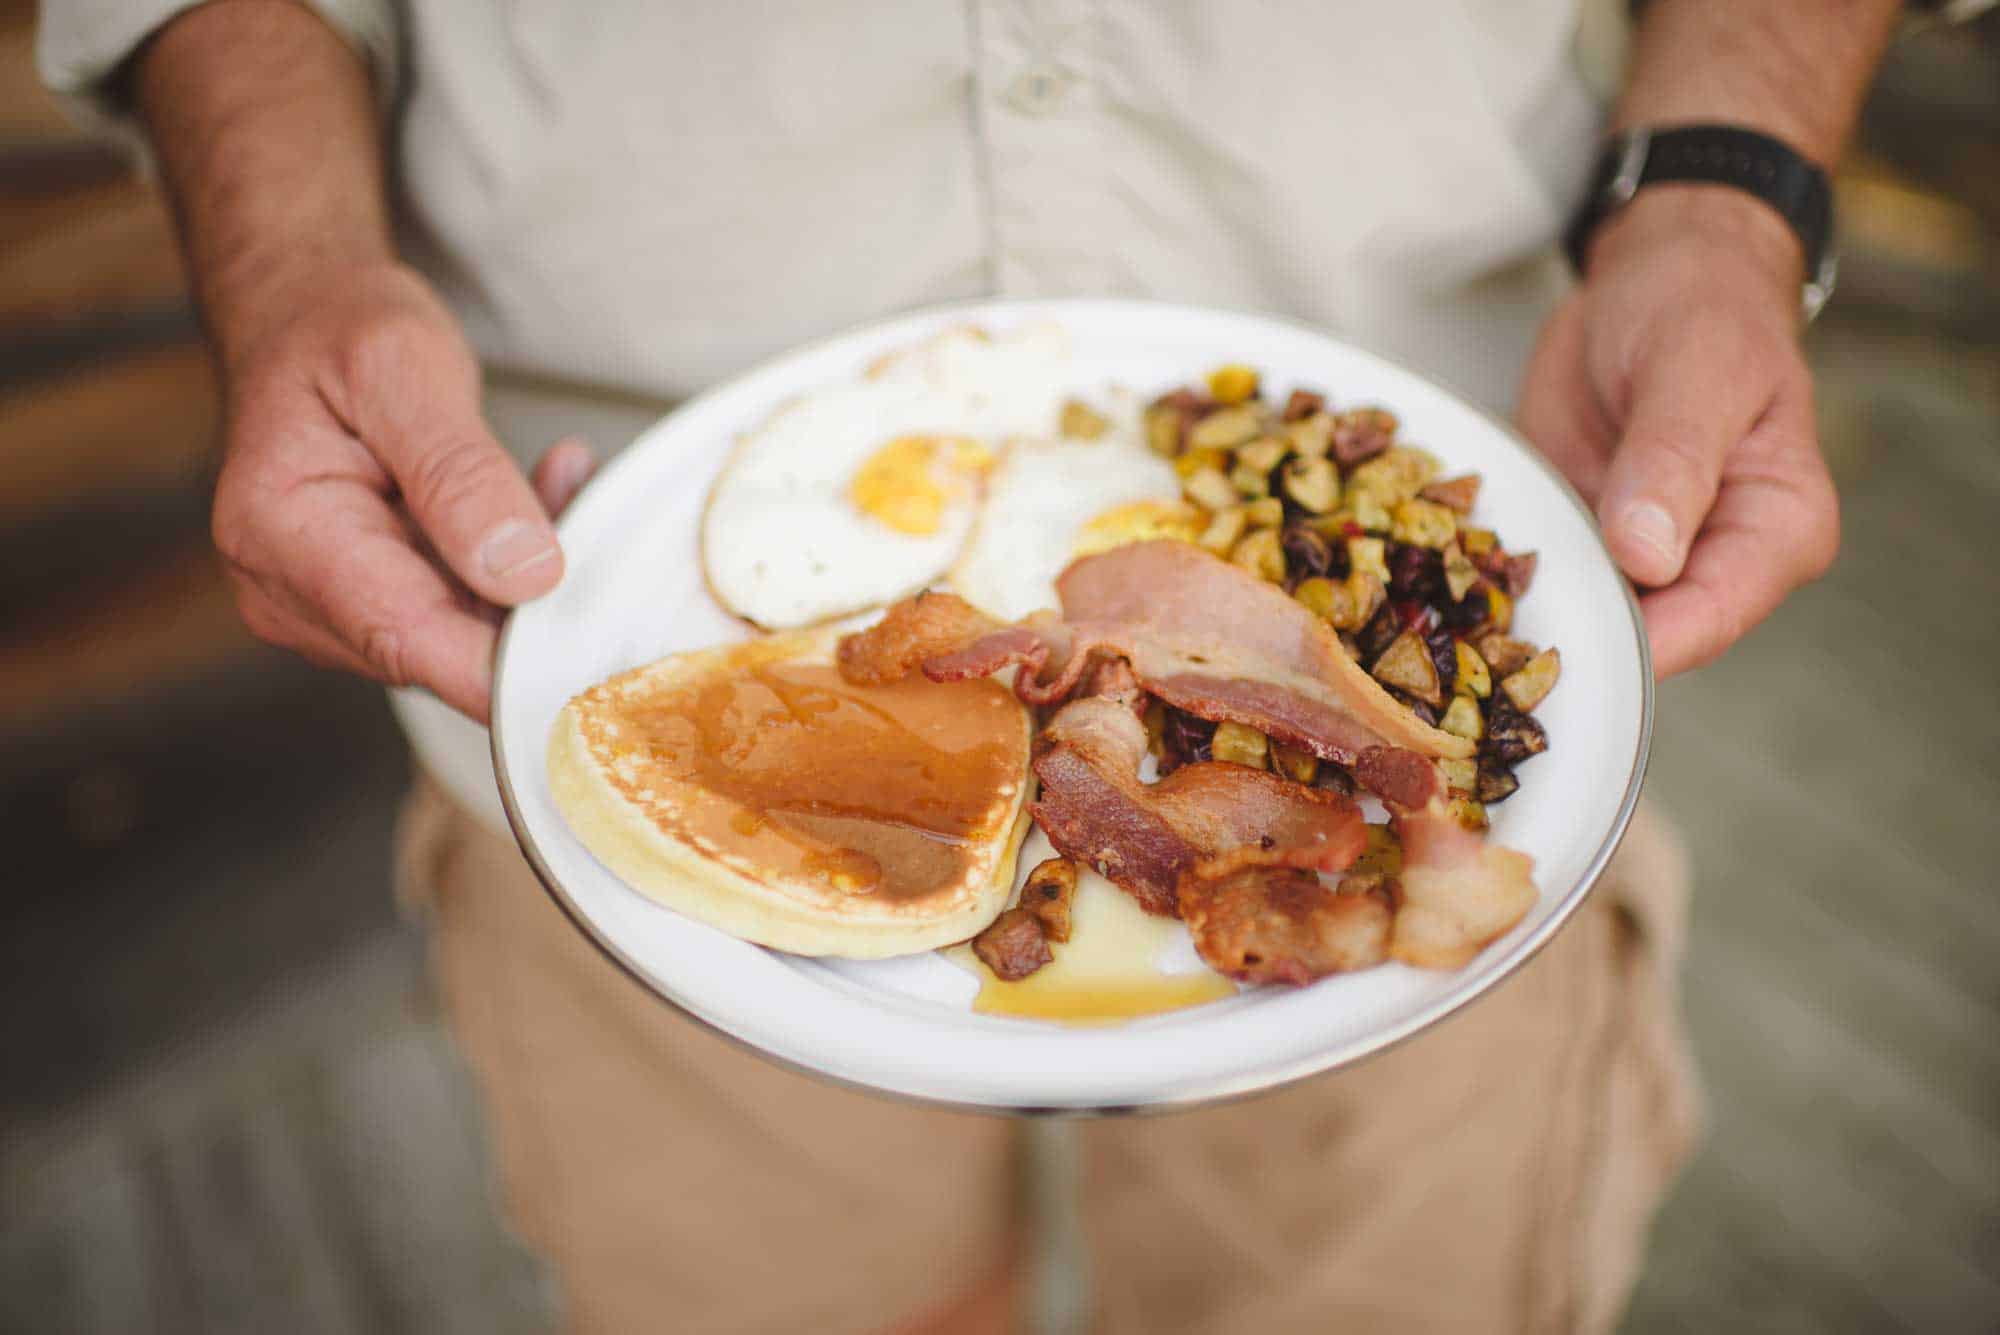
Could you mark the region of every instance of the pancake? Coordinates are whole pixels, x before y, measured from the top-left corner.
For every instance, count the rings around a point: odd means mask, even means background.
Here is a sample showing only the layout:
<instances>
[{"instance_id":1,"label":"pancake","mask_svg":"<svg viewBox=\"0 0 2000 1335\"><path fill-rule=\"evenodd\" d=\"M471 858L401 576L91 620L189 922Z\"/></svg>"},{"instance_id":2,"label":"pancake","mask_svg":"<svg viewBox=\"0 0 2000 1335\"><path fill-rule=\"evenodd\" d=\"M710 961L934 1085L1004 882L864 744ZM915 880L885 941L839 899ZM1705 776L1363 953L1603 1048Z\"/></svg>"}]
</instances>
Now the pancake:
<instances>
[{"instance_id":1,"label":"pancake","mask_svg":"<svg viewBox=\"0 0 2000 1335\"><path fill-rule=\"evenodd\" d=\"M643 895L745 940L799 954L875 958L918 952L969 938L991 922L1010 895L1032 784L1028 762L1033 718L1004 685L986 679L940 685L916 678L881 686L849 686L832 665L838 633L827 629L677 655L612 678L570 700L553 725L549 759L552 794L573 831L601 862Z\"/></svg>"}]
</instances>

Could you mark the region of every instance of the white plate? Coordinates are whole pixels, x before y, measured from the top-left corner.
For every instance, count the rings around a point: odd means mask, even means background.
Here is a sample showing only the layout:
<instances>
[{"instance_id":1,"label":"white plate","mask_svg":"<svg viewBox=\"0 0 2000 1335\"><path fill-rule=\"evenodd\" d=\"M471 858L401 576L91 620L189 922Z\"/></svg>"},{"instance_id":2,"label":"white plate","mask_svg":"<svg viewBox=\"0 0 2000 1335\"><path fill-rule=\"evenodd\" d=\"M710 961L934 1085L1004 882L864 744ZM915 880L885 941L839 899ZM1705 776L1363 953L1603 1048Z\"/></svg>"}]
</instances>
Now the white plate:
<instances>
[{"instance_id":1,"label":"white plate","mask_svg":"<svg viewBox=\"0 0 2000 1335\"><path fill-rule=\"evenodd\" d=\"M493 757L507 814L530 863L571 919L636 979L715 1030L781 1063L847 1084L945 1105L1023 1111L1117 1110L1194 1103L1247 1093L1348 1064L1416 1033L1484 993L1533 955L1574 912L1614 851L1637 800L1648 750L1653 700L1650 660L1639 614L1584 505L1545 462L1505 427L1413 373L1299 325L1236 313L1123 300L986 303L928 311L874 325L782 357L697 397L650 429L578 497L560 525L569 571L558 591L510 616L498 649L492 720ZM1402 418L1405 436L1484 480L1477 513L1510 543L1542 554L1534 588L1517 613L1520 635L1562 649L1563 681L1540 710L1552 749L1523 768L1521 792L1493 810L1493 837L1533 855L1541 899L1525 920L1460 972L1428 972L1393 964L1299 988L1257 988L1209 1005L1111 1027L1079 1029L970 1012L973 977L934 954L866 964L792 957L742 942L644 899L599 864L566 827L548 791L544 750L553 717L572 694L626 668L747 633L709 598L700 575L696 532L703 499L734 438L794 394L857 376L877 355L969 321L997 330L1053 318L1071 332L1074 389L1089 395L1117 382L1148 394L1191 380L1224 360L1257 365L1273 388L1319 387L1337 404L1382 403Z\"/></svg>"}]
</instances>

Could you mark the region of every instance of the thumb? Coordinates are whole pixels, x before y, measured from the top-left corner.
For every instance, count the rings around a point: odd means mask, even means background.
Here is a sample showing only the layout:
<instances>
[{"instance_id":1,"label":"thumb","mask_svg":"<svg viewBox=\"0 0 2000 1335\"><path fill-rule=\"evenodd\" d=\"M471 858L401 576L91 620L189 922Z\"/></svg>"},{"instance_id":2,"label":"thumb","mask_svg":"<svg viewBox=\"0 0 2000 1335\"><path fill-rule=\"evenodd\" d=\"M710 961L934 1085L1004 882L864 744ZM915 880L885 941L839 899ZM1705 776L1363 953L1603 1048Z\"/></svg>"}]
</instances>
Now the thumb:
<instances>
[{"instance_id":1,"label":"thumb","mask_svg":"<svg viewBox=\"0 0 2000 1335\"><path fill-rule=\"evenodd\" d=\"M1714 504L1727 454L1746 436L1772 397L1768 378L1754 373L1760 359L1750 356L1744 341L1716 328L1697 328L1641 358L1632 373L1629 405L1597 509L1608 545L1621 568L1639 585L1668 586L1679 577L1692 542Z\"/></svg>"},{"instance_id":2,"label":"thumb","mask_svg":"<svg viewBox=\"0 0 2000 1335\"><path fill-rule=\"evenodd\" d=\"M451 569L474 593L495 604L511 606L545 594L560 581L564 565L553 526L533 488L491 433L478 409L476 373L467 385L443 374L431 379L421 392L392 395L374 404L362 433L397 482L411 516Z\"/></svg>"}]
</instances>

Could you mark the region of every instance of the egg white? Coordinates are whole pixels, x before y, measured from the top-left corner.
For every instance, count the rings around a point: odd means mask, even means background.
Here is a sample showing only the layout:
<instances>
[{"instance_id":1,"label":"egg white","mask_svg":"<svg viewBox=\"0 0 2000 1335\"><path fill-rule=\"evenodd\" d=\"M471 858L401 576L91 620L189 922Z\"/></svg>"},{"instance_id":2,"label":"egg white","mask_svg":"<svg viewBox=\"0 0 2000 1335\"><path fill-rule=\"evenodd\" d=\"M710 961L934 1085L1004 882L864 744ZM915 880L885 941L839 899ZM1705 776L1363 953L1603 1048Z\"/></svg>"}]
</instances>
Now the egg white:
<instances>
[{"instance_id":1,"label":"egg white","mask_svg":"<svg viewBox=\"0 0 2000 1335\"><path fill-rule=\"evenodd\" d=\"M1129 415L1118 413L1116 429L1098 441L1059 440L1016 443L987 479L986 499L969 546L949 574L950 588L989 616L1012 622L1038 609L1056 606L1055 578L1075 557L1090 520L1138 501L1177 502L1181 484L1171 464L1150 452L1128 426Z\"/></svg>"},{"instance_id":2,"label":"egg white","mask_svg":"<svg viewBox=\"0 0 2000 1335\"><path fill-rule=\"evenodd\" d=\"M857 507L849 490L858 469L886 443L904 436L969 437L997 454L1009 438L1050 433L1059 411L1068 337L1056 326L1033 326L997 338L961 328L882 359L858 382L831 386L795 400L744 437L711 491L702 531L703 564L713 593L728 609L768 630L808 626L890 602L937 582L966 545L981 500L978 474L937 465L948 496L935 533L903 533Z\"/></svg>"}]
</instances>

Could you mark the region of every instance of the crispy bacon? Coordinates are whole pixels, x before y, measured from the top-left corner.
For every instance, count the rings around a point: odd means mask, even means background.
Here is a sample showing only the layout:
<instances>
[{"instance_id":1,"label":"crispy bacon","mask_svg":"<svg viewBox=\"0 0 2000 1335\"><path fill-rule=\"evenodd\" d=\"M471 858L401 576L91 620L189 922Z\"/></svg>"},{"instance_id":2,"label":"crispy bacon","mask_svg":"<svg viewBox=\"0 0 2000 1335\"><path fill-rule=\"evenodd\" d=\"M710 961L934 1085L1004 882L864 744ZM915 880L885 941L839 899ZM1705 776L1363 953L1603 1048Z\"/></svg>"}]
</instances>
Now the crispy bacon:
<instances>
[{"instance_id":1,"label":"crispy bacon","mask_svg":"<svg viewBox=\"0 0 2000 1335\"><path fill-rule=\"evenodd\" d=\"M1538 892L1532 878L1532 860L1527 855L1490 842L1461 826L1440 801L1415 810L1393 810L1393 823L1404 847L1398 902L1387 953L1394 959L1424 968L1457 969L1469 962L1480 950L1516 925L1537 902Z\"/></svg>"},{"instance_id":2,"label":"crispy bacon","mask_svg":"<svg viewBox=\"0 0 2000 1335\"><path fill-rule=\"evenodd\" d=\"M1178 885L1179 906L1201 957L1217 971L1241 981L1304 985L1326 975L1369 967L1386 959L1393 914L1384 895L1336 892L1311 871L1271 863L1250 855L1219 859L1193 867Z\"/></svg>"},{"instance_id":3,"label":"crispy bacon","mask_svg":"<svg viewBox=\"0 0 2000 1335\"><path fill-rule=\"evenodd\" d=\"M927 659L948 655L1001 628L999 624L955 595L926 591L891 605L881 620L867 629L842 637L837 649L837 663L843 678L857 685L876 685L899 680L918 669Z\"/></svg>"},{"instance_id":4,"label":"crispy bacon","mask_svg":"<svg viewBox=\"0 0 2000 1335\"><path fill-rule=\"evenodd\" d=\"M1298 785L1268 772L1210 761L1184 766L1155 784L1142 783L1138 772L1147 748L1144 725L1125 704L1113 697L1083 697L1064 705L1045 731L1034 766L1042 787L1032 815L1055 847L1066 856L1091 866L1133 895L1147 912L1174 917L1180 878L1198 863L1249 845L1268 851L1271 860L1332 871L1346 867L1366 844L1360 810L1347 797Z\"/></svg>"},{"instance_id":5,"label":"crispy bacon","mask_svg":"<svg viewBox=\"0 0 2000 1335\"><path fill-rule=\"evenodd\" d=\"M1389 957L1425 967L1457 968L1521 919L1537 899L1527 856L1485 842L1455 823L1434 757L1466 757L1473 744L1424 724L1359 668L1324 622L1275 587L1186 543L1159 541L1121 547L1073 563L1057 581L1064 614L1044 613L1001 627L952 594L929 594L895 605L876 627L842 640L839 665L851 681L891 681L919 667L934 681L957 680L1017 668L1013 688L1030 705L1064 702L1039 741L1034 767L1043 788L1032 814L1061 854L1096 867L1154 914L1174 915L1197 867L1200 939L1238 975L1299 981L1366 957L1378 911L1324 902L1283 869L1333 872L1347 867L1366 842L1360 811L1346 798L1241 766L1199 761L1147 786L1138 777L1146 747L1141 690L1204 720L1237 722L1342 766L1388 804L1405 852L1385 948ZM1380 900L1326 891L1341 900Z\"/></svg>"}]
</instances>

